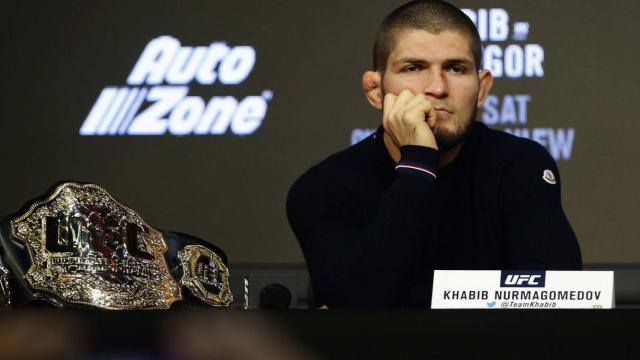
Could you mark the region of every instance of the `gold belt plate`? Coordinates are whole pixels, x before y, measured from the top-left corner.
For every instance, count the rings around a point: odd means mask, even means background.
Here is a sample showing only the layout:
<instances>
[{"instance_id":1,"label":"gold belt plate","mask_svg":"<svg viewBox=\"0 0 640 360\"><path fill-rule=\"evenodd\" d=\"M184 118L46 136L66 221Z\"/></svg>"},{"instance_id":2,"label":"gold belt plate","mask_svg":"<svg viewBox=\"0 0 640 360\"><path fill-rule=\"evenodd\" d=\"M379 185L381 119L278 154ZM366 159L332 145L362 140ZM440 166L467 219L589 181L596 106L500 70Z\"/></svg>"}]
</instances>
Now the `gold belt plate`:
<instances>
[{"instance_id":1,"label":"gold belt plate","mask_svg":"<svg viewBox=\"0 0 640 360\"><path fill-rule=\"evenodd\" d=\"M14 237L26 246L31 262L29 269L25 275L25 280L34 292L54 295L69 303L88 305L109 310L168 309L174 301L181 300L182 296L178 282L170 275L164 255L168 251L162 232L146 224L136 212L118 202L102 187L92 184L64 183L56 188L46 200L34 203L26 212L11 221L11 229Z\"/></svg>"},{"instance_id":2,"label":"gold belt plate","mask_svg":"<svg viewBox=\"0 0 640 360\"><path fill-rule=\"evenodd\" d=\"M182 275L180 283L189 289L193 295L210 305L215 306L229 306L233 301L233 296L230 290L229 281L229 270L218 255L210 249L200 245L187 245L177 253L178 260L182 268Z\"/></svg>"}]
</instances>

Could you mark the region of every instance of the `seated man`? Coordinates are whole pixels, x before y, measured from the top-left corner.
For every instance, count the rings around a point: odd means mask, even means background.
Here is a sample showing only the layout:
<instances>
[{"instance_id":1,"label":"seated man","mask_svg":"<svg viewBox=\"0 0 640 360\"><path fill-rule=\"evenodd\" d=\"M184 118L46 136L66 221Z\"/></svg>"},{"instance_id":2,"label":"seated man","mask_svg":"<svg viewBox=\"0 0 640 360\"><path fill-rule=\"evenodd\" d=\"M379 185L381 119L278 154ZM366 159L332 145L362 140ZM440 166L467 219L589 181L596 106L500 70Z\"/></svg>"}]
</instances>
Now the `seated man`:
<instances>
[{"instance_id":1,"label":"seated man","mask_svg":"<svg viewBox=\"0 0 640 360\"><path fill-rule=\"evenodd\" d=\"M359 143L330 157L308 170L290 189L286 207L290 224L303 250L318 303L330 307L382 307L429 306L433 269L581 269L581 257L578 243L561 207L560 180L556 164L543 147L532 141L488 128L475 120L476 113L486 99L493 82L491 73L481 69L481 43L476 27L464 13L446 2L413 1L393 11L380 26L374 45L374 69L363 74L363 87L369 103L382 112L382 125L376 133Z\"/></svg>"}]
</instances>

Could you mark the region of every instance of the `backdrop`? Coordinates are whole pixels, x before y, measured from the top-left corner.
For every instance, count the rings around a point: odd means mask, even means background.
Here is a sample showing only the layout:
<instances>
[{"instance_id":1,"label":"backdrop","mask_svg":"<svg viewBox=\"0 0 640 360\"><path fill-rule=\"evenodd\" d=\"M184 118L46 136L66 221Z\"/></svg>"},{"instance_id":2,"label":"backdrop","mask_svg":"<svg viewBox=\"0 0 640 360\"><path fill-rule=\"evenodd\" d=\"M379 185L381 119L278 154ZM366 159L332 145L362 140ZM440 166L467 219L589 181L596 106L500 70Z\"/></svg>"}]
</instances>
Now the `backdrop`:
<instances>
[{"instance_id":1,"label":"backdrop","mask_svg":"<svg viewBox=\"0 0 640 360\"><path fill-rule=\"evenodd\" d=\"M94 182L107 188L115 198L137 210L147 222L162 229L187 232L203 238L225 249L232 263L301 263L305 262L287 222L284 207L288 186L311 165L362 138L379 124L381 115L368 105L361 90L361 73L371 67L372 38L383 17L402 2L386 1L189 1L102 1L10 2L3 12L0 122L0 146L4 161L0 192L0 214L11 214L30 199L44 193L56 181L67 179ZM541 142L557 160L563 181L563 205L581 244L585 263L631 263L640 261L637 179L639 121L635 121L639 73L640 35L635 24L640 12L639 1L619 0L610 4L595 0L515 2L505 1L455 1L476 22L485 43L485 66L494 72L497 84L478 121Z\"/></svg>"}]
</instances>

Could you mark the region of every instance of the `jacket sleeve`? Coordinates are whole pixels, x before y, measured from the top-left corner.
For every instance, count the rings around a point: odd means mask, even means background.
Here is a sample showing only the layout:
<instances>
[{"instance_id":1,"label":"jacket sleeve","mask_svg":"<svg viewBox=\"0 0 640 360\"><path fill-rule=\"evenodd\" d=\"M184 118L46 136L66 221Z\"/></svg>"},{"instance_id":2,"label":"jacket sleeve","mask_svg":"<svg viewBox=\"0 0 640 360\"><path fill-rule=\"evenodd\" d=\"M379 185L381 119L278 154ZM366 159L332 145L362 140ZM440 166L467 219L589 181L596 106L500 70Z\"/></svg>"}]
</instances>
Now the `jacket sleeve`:
<instances>
[{"instance_id":1,"label":"jacket sleeve","mask_svg":"<svg viewBox=\"0 0 640 360\"><path fill-rule=\"evenodd\" d=\"M411 146L401 148L402 158L399 164L412 164L405 168L398 168L398 173L392 184L387 190L373 219L367 224L358 223L357 204L350 189L346 189L338 174L327 177L314 173L315 168L298 180L290 189L287 201L287 212L290 224L302 248L308 267L314 292L319 303L334 307L399 306L404 302L424 259L426 237L429 233L433 209L429 208L435 185L435 176L413 168L436 169L438 151L424 147Z\"/></svg>"},{"instance_id":2,"label":"jacket sleeve","mask_svg":"<svg viewBox=\"0 0 640 360\"><path fill-rule=\"evenodd\" d=\"M502 178L501 211L504 222L508 252L509 268L522 269L577 270L582 268L580 249L575 235L564 213L561 202L561 183L558 169L555 162L543 147L536 143L531 142L520 152L506 169Z\"/></svg>"}]
</instances>

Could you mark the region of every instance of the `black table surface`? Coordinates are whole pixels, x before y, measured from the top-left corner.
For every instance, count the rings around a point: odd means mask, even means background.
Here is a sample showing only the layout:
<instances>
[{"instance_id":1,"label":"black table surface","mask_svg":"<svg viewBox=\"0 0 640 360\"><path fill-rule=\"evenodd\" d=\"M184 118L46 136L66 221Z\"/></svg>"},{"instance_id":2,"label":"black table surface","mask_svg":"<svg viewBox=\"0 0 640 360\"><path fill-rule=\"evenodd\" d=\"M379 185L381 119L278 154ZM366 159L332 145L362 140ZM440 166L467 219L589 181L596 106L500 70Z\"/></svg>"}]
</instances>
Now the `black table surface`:
<instances>
[{"instance_id":1,"label":"black table surface","mask_svg":"<svg viewBox=\"0 0 640 360\"><path fill-rule=\"evenodd\" d=\"M40 310L15 310L0 313L0 358L141 359L178 359L201 358L230 359L289 359L415 359L556 358L621 358L640 359L640 309L590 310L418 310L295 310L281 311L220 309L209 311L151 311L129 312Z\"/></svg>"}]
</instances>

